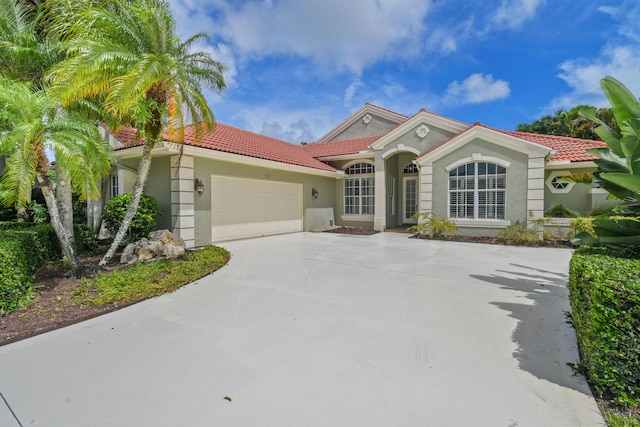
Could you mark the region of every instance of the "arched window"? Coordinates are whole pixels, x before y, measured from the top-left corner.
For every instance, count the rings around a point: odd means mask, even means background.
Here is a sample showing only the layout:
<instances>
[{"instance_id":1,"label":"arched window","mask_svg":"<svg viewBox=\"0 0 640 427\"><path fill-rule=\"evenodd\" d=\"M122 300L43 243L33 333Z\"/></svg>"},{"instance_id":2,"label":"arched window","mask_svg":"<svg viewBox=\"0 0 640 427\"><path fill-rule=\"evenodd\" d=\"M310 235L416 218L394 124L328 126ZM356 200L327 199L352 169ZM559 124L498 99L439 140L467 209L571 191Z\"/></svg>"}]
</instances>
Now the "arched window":
<instances>
[{"instance_id":1,"label":"arched window","mask_svg":"<svg viewBox=\"0 0 640 427\"><path fill-rule=\"evenodd\" d=\"M506 168L495 163L483 162L472 162L453 168L449 173L449 218L480 219L505 219L506 201Z\"/></svg>"},{"instance_id":2,"label":"arched window","mask_svg":"<svg viewBox=\"0 0 640 427\"><path fill-rule=\"evenodd\" d=\"M418 169L416 164L412 163L410 163L403 168L403 174L413 174L418 173Z\"/></svg>"},{"instance_id":3,"label":"arched window","mask_svg":"<svg viewBox=\"0 0 640 427\"><path fill-rule=\"evenodd\" d=\"M344 215L373 215L375 202L374 197L375 186L374 181L374 167L371 163L359 162L352 165L345 169L344 190Z\"/></svg>"}]
</instances>

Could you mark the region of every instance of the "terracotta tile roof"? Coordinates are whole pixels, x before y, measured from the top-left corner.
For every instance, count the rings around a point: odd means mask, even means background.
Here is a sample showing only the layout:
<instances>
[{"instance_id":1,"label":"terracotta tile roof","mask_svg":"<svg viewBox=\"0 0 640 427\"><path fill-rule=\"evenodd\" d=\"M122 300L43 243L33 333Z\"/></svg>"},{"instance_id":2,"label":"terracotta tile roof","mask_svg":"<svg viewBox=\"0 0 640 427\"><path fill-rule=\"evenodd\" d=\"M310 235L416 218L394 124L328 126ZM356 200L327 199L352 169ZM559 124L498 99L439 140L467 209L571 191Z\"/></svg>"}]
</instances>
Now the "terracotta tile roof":
<instances>
[{"instance_id":1,"label":"terracotta tile roof","mask_svg":"<svg viewBox=\"0 0 640 427\"><path fill-rule=\"evenodd\" d=\"M337 141L318 143L313 143L303 146L304 150L314 158L318 158L342 155L355 154L361 151L368 150L370 145L380 138L382 135L374 136Z\"/></svg>"},{"instance_id":2,"label":"terracotta tile roof","mask_svg":"<svg viewBox=\"0 0 640 427\"><path fill-rule=\"evenodd\" d=\"M199 140L195 140L195 126L192 125L185 127L185 144L191 146L198 147L272 161L328 171L335 171L334 168L314 158L304 150L302 146L293 144L270 137L243 130L221 123L217 123L213 131L202 134ZM115 136L128 148L143 144L143 141L135 141L135 129L123 128ZM170 141L166 134L162 135Z\"/></svg>"},{"instance_id":3,"label":"terracotta tile roof","mask_svg":"<svg viewBox=\"0 0 640 427\"><path fill-rule=\"evenodd\" d=\"M580 162L594 160L594 156L586 152L587 149L594 148L605 148L608 146L602 141L598 141L552 135L548 135L528 133L512 131L498 131L506 134L553 149L556 152L550 160L553 161L561 161Z\"/></svg>"},{"instance_id":4,"label":"terracotta tile roof","mask_svg":"<svg viewBox=\"0 0 640 427\"><path fill-rule=\"evenodd\" d=\"M129 147L139 146L144 144L144 139L137 139L136 136L137 129L130 127L122 127L115 133L114 137L126 147L124 148L131 148Z\"/></svg>"}]
</instances>

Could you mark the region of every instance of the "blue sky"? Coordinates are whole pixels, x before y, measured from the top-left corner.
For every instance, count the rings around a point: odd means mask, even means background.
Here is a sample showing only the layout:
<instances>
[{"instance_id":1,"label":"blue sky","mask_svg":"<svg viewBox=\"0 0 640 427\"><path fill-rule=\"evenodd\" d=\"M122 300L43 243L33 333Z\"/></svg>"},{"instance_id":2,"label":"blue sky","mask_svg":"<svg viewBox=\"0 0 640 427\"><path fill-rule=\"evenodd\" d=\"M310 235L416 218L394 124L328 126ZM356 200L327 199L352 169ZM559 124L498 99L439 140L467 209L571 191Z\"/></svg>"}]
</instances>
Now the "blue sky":
<instances>
[{"instance_id":1,"label":"blue sky","mask_svg":"<svg viewBox=\"0 0 640 427\"><path fill-rule=\"evenodd\" d=\"M607 74L618 78L636 95L640 95L640 7L635 0L553 0L216 0L170 0L183 37L204 31L210 35L209 44L198 47L226 65L225 79L229 88L220 94L206 93L218 121L234 126L297 143L315 141L367 102L410 116L421 108L468 123L480 122L498 128L512 130L520 123L529 123L560 108L569 109L580 103L608 107L598 81Z\"/></svg>"}]
</instances>

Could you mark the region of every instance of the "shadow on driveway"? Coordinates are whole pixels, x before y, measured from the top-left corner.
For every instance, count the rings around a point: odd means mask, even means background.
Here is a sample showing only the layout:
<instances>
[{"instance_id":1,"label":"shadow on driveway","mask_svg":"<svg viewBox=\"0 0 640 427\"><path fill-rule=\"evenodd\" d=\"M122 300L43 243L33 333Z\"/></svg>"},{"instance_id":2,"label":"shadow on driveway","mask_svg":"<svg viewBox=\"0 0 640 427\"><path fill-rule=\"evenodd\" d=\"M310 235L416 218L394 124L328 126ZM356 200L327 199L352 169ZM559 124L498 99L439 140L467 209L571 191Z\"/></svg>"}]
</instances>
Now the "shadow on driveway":
<instances>
[{"instance_id":1,"label":"shadow on driveway","mask_svg":"<svg viewBox=\"0 0 640 427\"><path fill-rule=\"evenodd\" d=\"M570 325L567 314L570 310L566 285L568 278L567 274L537 269L523 265L511 264L515 271L497 270L497 274L488 276L480 275L470 275L474 278L497 285L504 289L522 293L523 303L491 302L497 307L508 312L510 317L517 319L518 323L512 335L512 341L518 346L513 355L519 362L519 367L537 377L571 389L590 394L588 386L581 375L577 379L567 363L575 363L579 359L574 329Z\"/></svg>"}]
</instances>

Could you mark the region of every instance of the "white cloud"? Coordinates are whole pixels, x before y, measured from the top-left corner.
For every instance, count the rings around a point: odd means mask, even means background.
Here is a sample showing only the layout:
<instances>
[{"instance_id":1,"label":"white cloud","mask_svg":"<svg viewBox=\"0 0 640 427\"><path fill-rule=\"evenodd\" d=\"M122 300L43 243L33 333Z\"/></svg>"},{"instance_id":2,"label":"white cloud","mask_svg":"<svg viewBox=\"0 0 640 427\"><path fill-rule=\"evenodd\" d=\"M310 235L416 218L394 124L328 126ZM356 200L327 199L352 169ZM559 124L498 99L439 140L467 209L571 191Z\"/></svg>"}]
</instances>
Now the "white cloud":
<instances>
[{"instance_id":1,"label":"white cloud","mask_svg":"<svg viewBox=\"0 0 640 427\"><path fill-rule=\"evenodd\" d=\"M422 46L421 40L425 30L423 23L431 2L423 0L351 0L347 2L340 0L310 1L282 0L278 2L247 2L238 8L226 7L222 27L214 29L218 35L233 44L239 53L248 58L260 58L271 55L284 54L293 54L312 59L317 63L331 67L335 70L346 70L358 74L366 67L385 57L410 57L418 54Z\"/></svg>"},{"instance_id":2,"label":"white cloud","mask_svg":"<svg viewBox=\"0 0 640 427\"><path fill-rule=\"evenodd\" d=\"M347 88L345 91L344 96L344 104L349 106L353 98L357 91L363 87L364 85L361 79L357 78L352 81L352 82Z\"/></svg>"},{"instance_id":3,"label":"white cloud","mask_svg":"<svg viewBox=\"0 0 640 427\"><path fill-rule=\"evenodd\" d=\"M533 18L538 10L545 2L545 0L502 0L500 5L493 18L493 24L503 28L518 29L526 22Z\"/></svg>"},{"instance_id":4,"label":"white cloud","mask_svg":"<svg viewBox=\"0 0 640 427\"><path fill-rule=\"evenodd\" d=\"M334 117L335 112L324 107L316 109L311 109L291 111L282 109L275 105L251 107L246 106L233 117L236 126L251 131L298 144L302 142L313 142L323 135L344 117Z\"/></svg>"},{"instance_id":5,"label":"white cloud","mask_svg":"<svg viewBox=\"0 0 640 427\"><path fill-rule=\"evenodd\" d=\"M588 104L600 107L608 107L609 103L603 93L599 83L604 76L611 76L621 81L635 94L640 94L640 58L636 53L639 47L629 46L620 46L616 47L606 46L598 57L591 59L568 60L560 65L561 72L558 76L568 84L571 91L556 98L550 104L549 109L554 110L561 108L565 109L572 108L580 104Z\"/></svg>"},{"instance_id":6,"label":"white cloud","mask_svg":"<svg viewBox=\"0 0 640 427\"><path fill-rule=\"evenodd\" d=\"M509 83L503 80L497 80L490 74L485 75L480 73L475 73L466 78L462 82L454 81L448 85L444 98L445 104L455 105L484 103L506 98L510 96L510 88Z\"/></svg>"}]
</instances>

